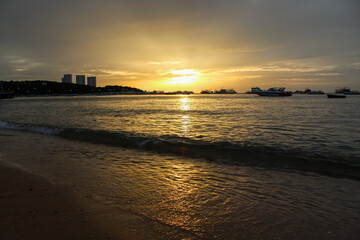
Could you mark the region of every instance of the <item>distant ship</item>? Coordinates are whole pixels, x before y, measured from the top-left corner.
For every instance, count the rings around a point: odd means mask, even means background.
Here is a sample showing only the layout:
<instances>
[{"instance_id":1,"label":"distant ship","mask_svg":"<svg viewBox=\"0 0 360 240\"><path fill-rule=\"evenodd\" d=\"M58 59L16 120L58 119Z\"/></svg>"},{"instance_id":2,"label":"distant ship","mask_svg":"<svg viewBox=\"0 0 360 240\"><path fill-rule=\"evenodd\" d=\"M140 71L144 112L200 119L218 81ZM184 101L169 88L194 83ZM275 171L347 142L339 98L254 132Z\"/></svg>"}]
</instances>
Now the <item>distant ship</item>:
<instances>
[{"instance_id":1,"label":"distant ship","mask_svg":"<svg viewBox=\"0 0 360 240\"><path fill-rule=\"evenodd\" d=\"M326 94L322 91L318 90L316 91L312 91L311 89L307 88L303 91L298 90L292 93L297 94L308 94L312 95L313 94L315 95Z\"/></svg>"},{"instance_id":2,"label":"distant ship","mask_svg":"<svg viewBox=\"0 0 360 240\"><path fill-rule=\"evenodd\" d=\"M348 95L360 95L360 92L358 91L350 91L352 90L348 87L344 87L340 88L337 88L335 91L335 93L343 94Z\"/></svg>"},{"instance_id":3,"label":"distant ship","mask_svg":"<svg viewBox=\"0 0 360 240\"><path fill-rule=\"evenodd\" d=\"M329 98L346 98L346 94L355 94L349 89L351 88L343 87L341 88L337 88L334 93L328 93L327 96Z\"/></svg>"},{"instance_id":4,"label":"distant ship","mask_svg":"<svg viewBox=\"0 0 360 240\"><path fill-rule=\"evenodd\" d=\"M342 93L328 93L327 96L329 98L346 98L346 95Z\"/></svg>"},{"instance_id":5,"label":"distant ship","mask_svg":"<svg viewBox=\"0 0 360 240\"><path fill-rule=\"evenodd\" d=\"M213 91L209 90L203 90L202 89L201 94L213 94Z\"/></svg>"},{"instance_id":6,"label":"distant ship","mask_svg":"<svg viewBox=\"0 0 360 240\"><path fill-rule=\"evenodd\" d=\"M267 90L255 92L260 96L268 96L272 97L285 96L292 96L292 92L288 91L283 91L286 89L283 87L274 87Z\"/></svg>"},{"instance_id":7,"label":"distant ship","mask_svg":"<svg viewBox=\"0 0 360 240\"><path fill-rule=\"evenodd\" d=\"M231 89L220 89L222 90L217 90L213 93L218 94L236 94L237 92L235 90Z\"/></svg>"},{"instance_id":8,"label":"distant ship","mask_svg":"<svg viewBox=\"0 0 360 240\"><path fill-rule=\"evenodd\" d=\"M264 91L258 87L254 87L250 89L252 90L245 93L249 94L255 94L260 91Z\"/></svg>"},{"instance_id":9,"label":"distant ship","mask_svg":"<svg viewBox=\"0 0 360 240\"><path fill-rule=\"evenodd\" d=\"M324 92L322 91L313 91L308 88L307 87L304 91L304 94L324 94Z\"/></svg>"},{"instance_id":10,"label":"distant ship","mask_svg":"<svg viewBox=\"0 0 360 240\"><path fill-rule=\"evenodd\" d=\"M14 94L13 92L1 91L0 92L0 99L9 99L14 98Z\"/></svg>"}]
</instances>

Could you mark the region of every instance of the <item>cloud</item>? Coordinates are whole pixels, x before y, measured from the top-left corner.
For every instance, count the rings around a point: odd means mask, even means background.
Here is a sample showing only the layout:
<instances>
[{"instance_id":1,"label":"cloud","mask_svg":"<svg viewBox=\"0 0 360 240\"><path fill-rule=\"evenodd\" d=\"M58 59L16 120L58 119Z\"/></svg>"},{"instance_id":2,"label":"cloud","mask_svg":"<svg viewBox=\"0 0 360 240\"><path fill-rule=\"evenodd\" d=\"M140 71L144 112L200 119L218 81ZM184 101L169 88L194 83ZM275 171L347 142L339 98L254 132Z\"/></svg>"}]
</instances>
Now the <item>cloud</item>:
<instances>
[{"instance_id":1,"label":"cloud","mask_svg":"<svg viewBox=\"0 0 360 240\"><path fill-rule=\"evenodd\" d=\"M154 65L174 65L182 63L179 61L171 61L159 62L151 61L147 64Z\"/></svg>"},{"instance_id":2,"label":"cloud","mask_svg":"<svg viewBox=\"0 0 360 240\"><path fill-rule=\"evenodd\" d=\"M221 75L248 72L259 72L257 73L266 72L282 72L303 73L311 73L323 71L330 71L335 69L336 67L335 66L331 66L321 65L317 66L312 64L292 64L287 63L283 64L279 64L260 66L247 66L236 68L225 69L215 72L215 74ZM323 75L330 75L334 73L332 73L323 73Z\"/></svg>"},{"instance_id":3,"label":"cloud","mask_svg":"<svg viewBox=\"0 0 360 240\"><path fill-rule=\"evenodd\" d=\"M309 75L314 83L321 82L323 78L336 77L338 81L351 84L360 88L356 75L359 69L360 50L360 2L353 0L305 1L270 1L230 0L226 1L204 0L191 1L153 0L110 0L103 2L92 0L59 1L37 0L30 1L20 0L15 1L4 0L0 1L0 51L3 56L17 56L12 59L0 57L0 76L5 79L33 79L44 78L58 81L64 72L97 74L100 84L117 83L137 84L136 87L148 86L153 80L154 89L161 78L160 74L177 69L195 69L203 73L201 84L212 84L229 85L233 88L246 88L256 80L260 84L270 84L276 78L289 79L295 75ZM249 76L252 80L248 84L243 76ZM256 78L252 76L264 76Z\"/></svg>"},{"instance_id":4,"label":"cloud","mask_svg":"<svg viewBox=\"0 0 360 240\"><path fill-rule=\"evenodd\" d=\"M8 64L13 67L16 71L24 71L38 67L42 65L43 65L43 63L37 62L31 59L26 58L19 56L5 56L5 62L7 59Z\"/></svg>"}]
</instances>

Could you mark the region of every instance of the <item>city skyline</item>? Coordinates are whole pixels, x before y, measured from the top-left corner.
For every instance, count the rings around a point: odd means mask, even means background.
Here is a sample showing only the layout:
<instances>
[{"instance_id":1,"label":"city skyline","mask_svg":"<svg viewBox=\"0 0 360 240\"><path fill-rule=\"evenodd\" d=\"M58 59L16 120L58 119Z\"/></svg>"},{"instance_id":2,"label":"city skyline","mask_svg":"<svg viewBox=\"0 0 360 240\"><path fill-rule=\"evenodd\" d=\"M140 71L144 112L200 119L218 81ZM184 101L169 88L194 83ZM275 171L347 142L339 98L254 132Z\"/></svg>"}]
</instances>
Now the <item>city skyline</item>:
<instances>
[{"instance_id":1,"label":"city skyline","mask_svg":"<svg viewBox=\"0 0 360 240\"><path fill-rule=\"evenodd\" d=\"M255 86L266 88L276 86L283 86L290 90L304 89L308 87L315 90L333 91L335 87L347 86L356 90L360 90L360 42L360 3L353 1L234 1L219 2L215 1L109 1L101 4L94 1L64 1L55 3L41 0L32 2L24 1L1 1L0 6L0 49L2 53L0 60L0 80L45 79L52 81L60 81L58 77L65 72L76 72L80 75L97 76L97 85L102 86L115 84L131 86L147 90L161 89L166 91L181 90L192 90L232 88L239 92L244 92Z\"/></svg>"},{"instance_id":2,"label":"city skyline","mask_svg":"<svg viewBox=\"0 0 360 240\"><path fill-rule=\"evenodd\" d=\"M91 87L96 87L97 85L96 76L88 76L86 79L86 85L93 86ZM64 83L73 83L72 78L72 74L68 74L70 73L66 74L63 74L65 75L61 78L61 82ZM85 76L87 75L76 75L75 85L76 84L85 85Z\"/></svg>"}]
</instances>

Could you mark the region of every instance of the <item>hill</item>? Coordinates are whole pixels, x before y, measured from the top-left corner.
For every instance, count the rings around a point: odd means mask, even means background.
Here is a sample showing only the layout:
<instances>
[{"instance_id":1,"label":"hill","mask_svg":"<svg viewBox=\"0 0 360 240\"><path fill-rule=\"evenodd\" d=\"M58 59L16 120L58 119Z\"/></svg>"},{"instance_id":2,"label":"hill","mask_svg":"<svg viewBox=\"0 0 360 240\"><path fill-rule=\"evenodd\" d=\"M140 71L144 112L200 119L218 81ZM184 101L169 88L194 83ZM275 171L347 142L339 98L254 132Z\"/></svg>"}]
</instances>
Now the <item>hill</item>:
<instances>
[{"instance_id":1,"label":"hill","mask_svg":"<svg viewBox=\"0 0 360 240\"><path fill-rule=\"evenodd\" d=\"M46 95L55 95L78 94L105 94L138 93L142 93L143 90L135 88L124 86L117 86L117 85L101 87L94 87L86 85L75 84L71 83L63 83L51 81L43 80L28 81L26 80L24 81L0 81L0 90L12 92L17 96Z\"/></svg>"}]
</instances>

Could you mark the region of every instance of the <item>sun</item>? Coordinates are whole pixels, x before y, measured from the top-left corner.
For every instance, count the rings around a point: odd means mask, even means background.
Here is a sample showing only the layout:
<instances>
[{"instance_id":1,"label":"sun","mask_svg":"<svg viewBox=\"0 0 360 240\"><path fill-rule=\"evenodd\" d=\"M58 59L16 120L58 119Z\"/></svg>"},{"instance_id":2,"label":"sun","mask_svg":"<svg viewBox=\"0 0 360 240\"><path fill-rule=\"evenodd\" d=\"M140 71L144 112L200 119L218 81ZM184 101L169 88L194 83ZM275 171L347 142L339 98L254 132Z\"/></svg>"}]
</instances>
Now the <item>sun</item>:
<instances>
[{"instance_id":1,"label":"sun","mask_svg":"<svg viewBox=\"0 0 360 240\"><path fill-rule=\"evenodd\" d=\"M201 74L201 73L197 71L194 69L184 69L182 70L174 70L170 73L175 76L171 78L168 83L171 84L176 85L183 84L181 85L189 84L194 84Z\"/></svg>"}]
</instances>

